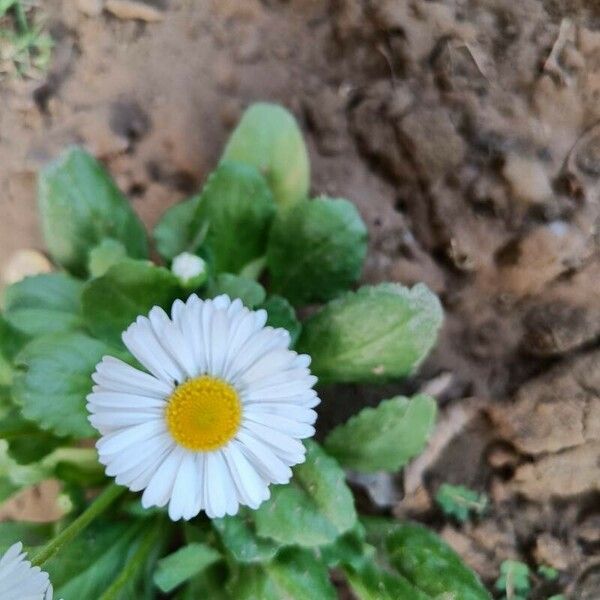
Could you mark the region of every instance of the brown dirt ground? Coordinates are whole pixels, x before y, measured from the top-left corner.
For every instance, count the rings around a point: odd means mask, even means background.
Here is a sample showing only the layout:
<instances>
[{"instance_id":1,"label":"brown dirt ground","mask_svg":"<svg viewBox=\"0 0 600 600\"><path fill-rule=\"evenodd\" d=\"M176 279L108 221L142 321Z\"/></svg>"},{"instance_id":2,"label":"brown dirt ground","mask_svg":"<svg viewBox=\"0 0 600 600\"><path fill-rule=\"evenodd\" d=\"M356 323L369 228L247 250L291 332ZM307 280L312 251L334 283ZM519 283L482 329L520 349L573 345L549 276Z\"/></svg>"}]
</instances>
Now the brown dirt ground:
<instances>
[{"instance_id":1,"label":"brown dirt ground","mask_svg":"<svg viewBox=\"0 0 600 600\"><path fill-rule=\"evenodd\" d=\"M441 419L428 452L397 478L355 479L362 503L434 525L489 584L496 578L501 560L512 558L554 566L562 572L557 587L538 585L532 598L544 598L563 589L576 599L600 599L600 267L597 229L600 213L600 7L594 0L445 0L273 0L153 1L144 7L148 21L123 17L121 0L47 0L43 9L56 44L51 70L42 81L0 81L0 267L6 277L18 248L43 248L35 213L36 170L71 142L83 144L103 160L150 228L167 207L196 190L216 162L228 134L246 105L257 99L282 103L298 116L308 140L313 170L313 192L345 197L356 203L370 230L370 251L363 281L425 282L442 297L448 315L439 346L415 381L382 389L341 388L328 395L321 421L326 428L362 406L397 392L424 389L438 395ZM491 495L492 508L486 517L463 526L445 520L430 498L443 481L468 485Z\"/></svg>"}]
</instances>

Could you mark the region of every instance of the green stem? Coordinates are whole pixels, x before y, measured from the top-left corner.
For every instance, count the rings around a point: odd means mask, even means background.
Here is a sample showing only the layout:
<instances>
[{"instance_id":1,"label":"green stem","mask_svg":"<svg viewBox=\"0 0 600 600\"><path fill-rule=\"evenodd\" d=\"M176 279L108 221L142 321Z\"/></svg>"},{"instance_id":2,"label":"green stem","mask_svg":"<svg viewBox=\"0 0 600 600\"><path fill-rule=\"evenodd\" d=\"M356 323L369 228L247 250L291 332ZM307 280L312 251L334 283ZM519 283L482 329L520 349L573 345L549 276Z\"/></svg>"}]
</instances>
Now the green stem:
<instances>
[{"instance_id":1,"label":"green stem","mask_svg":"<svg viewBox=\"0 0 600 600\"><path fill-rule=\"evenodd\" d=\"M119 575L100 597L99 600L115 600L120 597L120 594L125 585L133 578L146 561L148 556L155 547L158 534L161 528L158 526L148 530L142 538L136 551L122 570Z\"/></svg>"},{"instance_id":2,"label":"green stem","mask_svg":"<svg viewBox=\"0 0 600 600\"><path fill-rule=\"evenodd\" d=\"M100 515L127 489L112 483L89 505L87 509L37 553L31 561L34 566L40 566L53 556L66 544L72 540L80 533L95 519Z\"/></svg>"},{"instance_id":3,"label":"green stem","mask_svg":"<svg viewBox=\"0 0 600 600\"><path fill-rule=\"evenodd\" d=\"M18 31L21 34L27 33L29 31L29 27L26 14L22 5L20 1L17 1L13 8Z\"/></svg>"}]
</instances>

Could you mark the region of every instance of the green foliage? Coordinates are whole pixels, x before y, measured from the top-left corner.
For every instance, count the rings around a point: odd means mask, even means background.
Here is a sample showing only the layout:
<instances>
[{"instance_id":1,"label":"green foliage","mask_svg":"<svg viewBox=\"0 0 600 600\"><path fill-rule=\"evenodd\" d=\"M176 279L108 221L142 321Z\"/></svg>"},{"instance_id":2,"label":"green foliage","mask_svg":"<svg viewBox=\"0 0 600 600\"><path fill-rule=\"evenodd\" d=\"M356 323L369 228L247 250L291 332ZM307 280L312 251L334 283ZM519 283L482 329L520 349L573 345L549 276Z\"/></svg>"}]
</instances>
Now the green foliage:
<instances>
[{"instance_id":1,"label":"green foliage","mask_svg":"<svg viewBox=\"0 0 600 600\"><path fill-rule=\"evenodd\" d=\"M109 350L105 344L82 333L72 332L40 337L27 344L16 358L16 363L21 369L15 378L13 390L15 400L22 408L23 416L38 425L44 430L51 431L58 436L89 437L96 433L87 420L86 395L91 392L92 384L91 375L96 365Z\"/></svg>"},{"instance_id":2,"label":"green foliage","mask_svg":"<svg viewBox=\"0 0 600 600\"><path fill-rule=\"evenodd\" d=\"M270 538L282 544L295 544L307 547L313 547L331 543L341 534L350 529L356 523L356 514L352 495L344 480L344 473L335 460L326 454L315 442L306 441L307 453L305 462L295 468L292 482L284 486L272 486L272 498L260 506L255 515L256 531L260 536Z\"/></svg>"},{"instance_id":3,"label":"green foliage","mask_svg":"<svg viewBox=\"0 0 600 600\"><path fill-rule=\"evenodd\" d=\"M158 252L164 259L170 261L178 255L184 252L195 252L200 245L201 239L195 240L192 228L192 221L196 212L198 204L200 200L200 193L169 208L162 216L155 228L153 234Z\"/></svg>"},{"instance_id":4,"label":"green foliage","mask_svg":"<svg viewBox=\"0 0 600 600\"><path fill-rule=\"evenodd\" d=\"M307 197L310 177L308 155L301 133L293 116L281 106L265 103L256 103L247 109L229 140L223 155L223 160L235 160L255 167L266 177L275 199L280 205L290 205Z\"/></svg>"},{"instance_id":5,"label":"green foliage","mask_svg":"<svg viewBox=\"0 0 600 600\"><path fill-rule=\"evenodd\" d=\"M55 597L67 600L80 600L84 598L100 598L109 585L119 574L123 566L132 555L143 538L144 531L138 522L127 524L110 521L102 521L94 524L62 549L61 553L44 565L44 569L48 571L55 590ZM129 596L125 594L116 596L121 600L138 596Z\"/></svg>"},{"instance_id":6,"label":"green foliage","mask_svg":"<svg viewBox=\"0 0 600 600\"><path fill-rule=\"evenodd\" d=\"M4 553L7 549L15 543L15 540L20 540L26 548L38 546L47 541L51 534L51 524L26 522L5 521L0 523L0 553Z\"/></svg>"},{"instance_id":7,"label":"green foliage","mask_svg":"<svg viewBox=\"0 0 600 600\"><path fill-rule=\"evenodd\" d=\"M295 305L332 299L347 289L358 280L366 254L367 230L355 206L344 199L323 198L299 202L290 208L279 212L272 227L267 252L267 263L270 273L273 290L286 297Z\"/></svg>"},{"instance_id":8,"label":"green foliage","mask_svg":"<svg viewBox=\"0 0 600 600\"><path fill-rule=\"evenodd\" d=\"M420 394L412 398L398 397L383 402L375 408L366 408L343 424L335 428L328 436L325 443L325 449L345 467L365 472L386 471L394 472L422 451L434 426L436 413L436 404L432 397Z\"/></svg>"},{"instance_id":9,"label":"green foliage","mask_svg":"<svg viewBox=\"0 0 600 600\"><path fill-rule=\"evenodd\" d=\"M444 594L453 594L462 600L489 600L490 596L474 573L464 564L456 553L436 535L422 526L414 524L406 524L398 527L392 534L387 537L386 544L390 562L397 570L402 575L421 591L434 597Z\"/></svg>"},{"instance_id":10,"label":"green foliage","mask_svg":"<svg viewBox=\"0 0 600 600\"><path fill-rule=\"evenodd\" d=\"M264 302L266 295L264 288L257 282L242 276L225 273L221 273L208 284L207 297L212 298L222 294L226 294L233 298L240 298L246 307L254 308Z\"/></svg>"},{"instance_id":11,"label":"green foliage","mask_svg":"<svg viewBox=\"0 0 600 600\"><path fill-rule=\"evenodd\" d=\"M148 254L147 242L144 227L133 211L130 205L103 167L90 155L80 148L72 147L42 171L39 180L39 206L44 236L50 253L57 262L75 274L82 275L87 269L88 253L106 237L121 241L132 258L146 258Z\"/></svg>"},{"instance_id":12,"label":"green foliage","mask_svg":"<svg viewBox=\"0 0 600 600\"><path fill-rule=\"evenodd\" d=\"M193 232L204 232L201 245L206 248L211 258L214 272L226 272L237 273L248 263L264 254L270 222L275 213L275 203L265 180L255 168L241 163L225 161L210 176L203 190L192 220L191 227Z\"/></svg>"},{"instance_id":13,"label":"green foliage","mask_svg":"<svg viewBox=\"0 0 600 600\"><path fill-rule=\"evenodd\" d=\"M555 581L559 576L559 571L551 566L544 565L540 565L537 570L538 574L545 579L549 581Z\"/></svg>"},{"instance_id":14,"label":"green foliage","mask_svg":"<svg viewBox=\"0 0 600 600\"><path fill-rule=\"evenodd\" d=\"M500 591L505 592L508 598L515 598L515 595L527 596L531 588L530 575L530 570L527 564L514 560L504 560L500 567L500 575L495 584L495 588Z\"/></svg>"},{"instance_id":15,"label":"green foliage","mask_svg":"<svg viewBox=\"0 0 600 600\"><path fill-rule=\"evenodd\" d=\"M312 598L323 600L335 600L337 596L333 587L329 580L327 569L311 552L297 548L290 548L284 550L271 562L259 567L247 567L241 569L231 588L231 596L236 600L301 600Z\"/></svg>"},{"instance_id":16,"label":"green foliage","mask_svg":"<svg viewBox=\"0 0 600 600\"><path fill-rule=\"evenodd\" d=\"M44 30L43 26L27 14L26 7L31 8L21 0L0 0L0 19L11 12L14 18L14 26L9 26L7 19L0 27L0 81L4 75L26 78L38 79L45 74L50 64L51 52L54 44L52 38Z\"/></svg>"},{"instance_id":17,"label":"green foliage","mask_svg":"<svg viewBox=\"0 0 600 600\"><path fill-rule=\"evenodd\" d=\"M239 515L226 517L219 519L213 519L212 524L219 533L223 545L231 554L237 562L242 564L263 562L272 560L280 546L269 539L260 538L256 533L249 511L242 510Z\"/></svg>"},{"instance_id":18,"label":"green foliage","mask_svg":"<svg viewBox=\"0 0 600 600\"><path fill-rule=\"evenodd\" d=\"M426 595L413 585L406 578L399 574L387 571L373 563L368 563L357 569L345 568L348 583L359 600L431 600L432 596Z\"/></svg>"},{"instance_id":19,"label":"green foliage","mask_svg":"<svg viewBox=\"0 0 600 600\"><path fill-rule=\"evenodd\" d=\"M157 587L163 592L170 592L182 584L200 573L205 569L217 561L220 557L219 553L211 547L204 544L196 543L191 543L181 548L158 562L158 568L154 576L154 581Z\"/></svg>"},{"instance_id":20,"label":"green foliage","mask_svg":"<svg viewBox=\"0 0 600 600\"><path fill-rule=\"evenodd\" d=\"M267 324L273 327L279 327L287 329L290 334L292 347L295 344L301 332L302 326L297 317L294 309L288 301L283 296L272 295L259 307L266 310L268 314Z\"/></svg>"},{"instance_id":21,"label":"green foliage","mask_svg":"<svg viewBox=\"0 0 600 600\"><path fill-rule=\"evenodd\" d=\"M92 249L89 254L88 265L88 271L92 277L100 277L106 273L111 267L126 258L127 254L124 245L119 241L108 238L106 238L97 246Z\"/></svg>"},{"instance_id":22,"label":"green foliage","mask_svg":"<svg viewBox=\"0 0 600 600\"><path fill-rule=\"evenodd\" d=\"M65 441L40 428L33 423L23 418L20 410L16 407L12 407L0 418L0 438L8 442L10 456L21 464L27 464L38 461L58 447Z\"/></svg>"},{"instance_id":23,"label":"green foliage","mask_svg":"<svg viewBox=\"0 0 600 600\"><path fill-rule=\"evenodd\" d=\"M170 308L171 304L181 294L178 279L166 268L154 266L151 262L128 259L115 264L101 277L90 281L85 285L82 296L83 317L87 328L96 337L115 346L121 346L121 334L139 315L146 315L154 305Z\"/></svg>"},{"instance_id":24,"label":"green foliage","mask_svg":"<svg viewBox=\"0 0 600 600\"><path fill-rule=\"evenodd\" d=\"M118 485L107 486L90 504L89 489L105 485L106 474L92 445L97 432L89 423L86 402L97 363L107 354L132 359L123 349L121 332L156 305L170 311L174 299L186 299L193 290L206 299L225 293L254 309L265 309L269 326L286 328L298 350L312 356L311 370L325 383L383 382L412 374L432 347L443 318L439 300L423 285L408 289L393 283L347 291L359 278L366 251L366 228L354 206L347 200L323 198L310 201L307 151L294 118L281 107L261 103L250 108L233 134L218 168L208 177L202 192L168 210L153 232L157 248L169 269L149 262L145 232L128 203L99 163L81 149L71 149L41 173L39 199L44 231L53 259L72 274L56 273L26 279L6 290L5 314L0 319L0 500L50 477L61 480L61 505L68 515L52 527L0 531L0 548L10 533L43 548L31 550L31 558L49 572L57 596L69 600L96 598L100 600L154 600L158 598L229 600L334 599L338 596L329 574L345 578L359 600L489 600L477 578L438 537L417 526L400 524L389 519L360 522L343 467L365 471L396 471L423 449L435 421L436 405L430 396L396 397L359 413L329 433L323 446L307 439L305 462L296 466L290 484L270 486L271 498L255 510L243 509L236 515L210 520L203 516L183 525L166 520L166 508L144 509L137 493L115 501L125 490ZM84 529L109 506L111 516ZM326 306L303 306L328 301Z\"/></svg>"},{"instance_id":25,"label":"green foliage","mask_svg":"<svg viewBox=\"0 0 600 600\"><path fill-rule=\"evenodd\" d=\"M13 373L13 360L18 352L27 341L27 336L8 323L8 322L0 312L0 386L8 385L12 381Z\"/></svg>"},{"instance_id":26,"label":"green foliage","mask_svg":"<svg viewBox=\"0 0 600 600\"><path fill-rule=\"evenodd\" d=\"M304 323L302 334L298 343L298 350L312 356L312 370L323 381L350 382L376 382L406 376L412 373L427 355L436 340L443 316L439 300L426 286L419 284L410 289L397 284L382 284L375 286L366 286L353 293L349 293L331 302Z\"/></svg>"},{"instance_id":27,"label":"green foliage","mask_svg":"<svg viewBox=\"0 0 600 600\"><path fill-rule=\"evenodd\" d=\"M5 290L4 300L5 308L5 317L13 326L29 336L36 336L74 330L82 326L81 309L81 302L82 282L64 273L52 273L28 277L12 285Z\"/></svg>"},{"instance_id":28,"label":"green foliage","mask_svg":"<svg viewBox=\"0 0 600 600\"><path fill-rule=\"evenodd\" d=\"M484 513L488 504L488 500L485 494L479 494L475 491L461 485L442 484L438 490L435 498L444 513L448 516L456 518L459 522L464 522L468 519L470 514L480 515Z\"/></svg>"}]
</instances>

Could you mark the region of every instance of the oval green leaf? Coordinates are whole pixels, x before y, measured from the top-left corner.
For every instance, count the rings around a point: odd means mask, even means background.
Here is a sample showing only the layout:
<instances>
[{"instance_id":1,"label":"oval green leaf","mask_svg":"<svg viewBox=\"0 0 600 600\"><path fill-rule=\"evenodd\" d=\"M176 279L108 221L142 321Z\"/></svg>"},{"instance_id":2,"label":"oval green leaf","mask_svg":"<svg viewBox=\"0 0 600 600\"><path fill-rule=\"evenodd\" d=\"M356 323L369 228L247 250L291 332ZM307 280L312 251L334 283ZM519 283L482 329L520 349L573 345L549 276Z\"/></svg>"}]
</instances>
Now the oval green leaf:
<instances>
[{"instance_id":1,"label":"oval green leaf","mask_svg":"<svg viewBox=\"0 0 600 600\"><path fill-rule=\"evenodd\" d=\"M122 242L130 256L136 258L145 258L148 254L146 234L143 226L125 197L99 162L81 148L71 147L41 172L39 179L38 201L43 231L47 246L53 258L64 267L76 274L84 274L87 268L88 252L106 237L112 238Z\"/></svg>"},{"instance_id":2,"label":"oval green leaf","mask_svg":"<svg viewBox=\"0 0 600 600\"><path fill-rule=\"evenodd\" d=\"M312 356L311 370L324 382L375 382L404 377L414 372L433 346L443 319L443 312L438 298L424 284L418 284L410 289L397 284L382 284L375 286L367 286L331 302L304 323L297 350Z\"/></svg>"},{"instance_id":3,"label":"oval green leaf","mask_svg":"<svg viewBox=\"0 0 600 600\"><path fill-rule=\"evenodd\" d=\"M266 177L275 199L281 205L291 204L307 197L310 183L310 172L308 155L301 132L293 115L281 106L267 103L256 103L248 108L230 138L223 155L223 160L235 160L255 167Z\"/></svg>"}]
</instances>

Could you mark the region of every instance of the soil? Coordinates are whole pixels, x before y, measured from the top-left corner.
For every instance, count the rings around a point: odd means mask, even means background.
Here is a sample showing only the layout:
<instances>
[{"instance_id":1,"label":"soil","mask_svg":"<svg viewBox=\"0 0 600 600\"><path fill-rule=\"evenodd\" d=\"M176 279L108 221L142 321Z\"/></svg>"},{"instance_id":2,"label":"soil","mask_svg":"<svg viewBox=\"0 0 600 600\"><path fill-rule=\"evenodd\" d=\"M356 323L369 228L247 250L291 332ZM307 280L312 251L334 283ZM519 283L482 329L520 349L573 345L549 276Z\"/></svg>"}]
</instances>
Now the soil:
<instances>
[{"instance_id":1,"label":"soil","mask_svg":"<svg viewBox=\"0 0 600 600\"><path fill-rule=\"evenodd\" d=\"M244 108L254 100L271 100L287 106L298 118L307 137L313 171L313 193L345 197L355 202L370 230L370 249L363 281L425 282L442 297L447 316L438 347L414 380L382 389L344 388L326 394L321 423L325 429L363 406L402 391L426 390L437 396L441 408L439 424L428 451L398 477L352 478L367 508L422 520L440 531L491 586L502 561L509 558L553 566L562 572L557 583L537 582L532 598L545 598L561 591L577 599L600 598L600 267L597 227L600 221L600 10L595 0L445 0L231 0L195 1L47 0L42 10L56 45L50 70L41 80L0 80L0 266L6 280L13 277L17 249L43 249L35 212L35 180L38 169L70 143L82 144L103 160L146 224L151 228L166 208L196 190L218 159L225 140ZM432 499L441 482L461 483L489 494L492 508L485 516L464 525L445 519Z\"/></svg>"}]
</instances>

